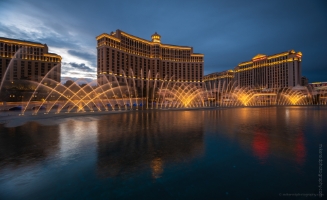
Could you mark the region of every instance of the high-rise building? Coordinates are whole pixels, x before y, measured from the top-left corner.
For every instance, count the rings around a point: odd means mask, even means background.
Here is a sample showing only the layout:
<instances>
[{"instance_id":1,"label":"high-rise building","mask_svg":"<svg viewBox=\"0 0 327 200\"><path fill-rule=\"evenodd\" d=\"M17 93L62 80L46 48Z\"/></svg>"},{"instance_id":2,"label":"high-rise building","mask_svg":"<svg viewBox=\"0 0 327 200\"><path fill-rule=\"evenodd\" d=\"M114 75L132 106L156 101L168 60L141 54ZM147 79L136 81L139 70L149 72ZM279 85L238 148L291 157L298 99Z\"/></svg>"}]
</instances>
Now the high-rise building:
<instances>
[{"instance_id":1,"label":"high-rise building","mask_svg":"<svg viewBox=\"0 0 327 200\"><path fill-rule=\"evenodd\" d=\"M15 39L0 37L0 81L4 78L6 70L10 64L9 72L8 70L5 79L12 82L16 80L30 80L39 82L52 68L54 68L47 77L60 83L61 75L61 56L53 53L48 53L48 46L37 42L33 42Z\"/></svg>"},{"instance_id":2,"label":"high-rise building","mask_svg":"<svg viewBox=\"0 0 327 200\"><path fill-rule=\"evenodd\" d=\"M109 81L115 81L116 77L121 84L125 84L126 80L128 85L132 86L135 82L136 87L141 87L147 84L151 87L155 86L159 88L159 83L166 82L173 82L176 84L189 83L202 88L202 82L204 66L204 55L202 54L193 53L193 48L188 46L179 46L161 43L161 36L156 33L151 36L152 40L150 41L129 34L120 30L117 30L109 34L104 33L96 37L97 43L97 70L98 84L105 84Z\"/></svg>"},{"instance_id":3,"label":"high-rise building","mask_svg":"<svg viewBox=\"0 0 327 200\"><path fill-rule=\"evenodd\" d=\"M326 90L327 92L327 82L316 82L312 83L309 83L308 85L313 88L317 90Z\"/></svg>"},{"instance_id":4,"label":"high-rise building","mask_svg":"<svg viewBox=\"0 0 327 200\"><path fill-rule=\"evenodd\" d=\"M234 82L234 71L232 70L228 70L221 72L217 72L209 74L203 77L204 82L207 89L219 91L224 91L232 87L232 86Z\"/></svg>"},{"instance_id":5,"label":"high-rise building","mask_svg":"<svg viewBox=\"0 0 327 200\"><path fill-rule=\"evenodd\" d=\"M301 86L308 86L309 82L308 83L308 78L304 76L302 76L301 79Z\"/></svg>"},{"instance_id":6,"label":"high-rise building","mask_svg":"<svg viewBox=\"0 0 327 200\"><path fill-rule=\"evenodd\" d=\"M235 74L235 79L239 87L264 88L278 88L293 87L301 84L301 65L302 53L293 50L289 51L276 54L270 56L259 54L252 58L252 60L240 63L234 70Z\"/></svg>"}]
</instances>

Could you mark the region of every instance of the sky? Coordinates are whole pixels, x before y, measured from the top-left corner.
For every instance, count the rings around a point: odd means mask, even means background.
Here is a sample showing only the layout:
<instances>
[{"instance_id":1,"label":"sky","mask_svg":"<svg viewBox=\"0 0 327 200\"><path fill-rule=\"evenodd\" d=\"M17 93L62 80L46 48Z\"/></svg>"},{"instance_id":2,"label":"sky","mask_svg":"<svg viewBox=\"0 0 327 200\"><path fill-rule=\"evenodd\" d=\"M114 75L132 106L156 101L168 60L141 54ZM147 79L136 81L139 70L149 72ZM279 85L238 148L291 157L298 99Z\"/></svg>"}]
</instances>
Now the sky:
<instances>
[{"instance_id":1,"label":"sky","mask_svg":"<svg viewBox=\"0 0 327 200\"><path fill-rule=\"evenodd\" d=\"M205 54L204 74L232 69L241 62L248 61L258 54L270 55L294 49L303 53L302 62L302 75L308 77L310 82L327 81L327 0L275 0L271 1L235 0L137 0L57 0L53 1L37 0L0 0L0 37L6 37L34 41L48 44L50 52L56 53L62 56L62 79L73 78L83 78L87 80L96 79L96 41L95 37L103 33L109 33L118 29L136 36L150 40L153 33L158 32L161 36L161 43L185 46L192 46L195 53L201 53Z\"/></svg>"}]
</instances>

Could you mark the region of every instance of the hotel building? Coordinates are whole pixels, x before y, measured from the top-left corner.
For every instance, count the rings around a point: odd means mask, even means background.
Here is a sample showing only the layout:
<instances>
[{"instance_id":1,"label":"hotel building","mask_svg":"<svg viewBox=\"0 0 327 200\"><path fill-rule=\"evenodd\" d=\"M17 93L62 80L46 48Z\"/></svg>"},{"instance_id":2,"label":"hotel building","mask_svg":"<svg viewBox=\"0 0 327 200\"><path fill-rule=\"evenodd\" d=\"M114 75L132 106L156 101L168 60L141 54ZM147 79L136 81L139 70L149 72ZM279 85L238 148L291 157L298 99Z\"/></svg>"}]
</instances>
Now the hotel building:
<instances>
[{"instance_id":1,"label":"hotel building","mask_svg":"<svg viewBox=\"0 0 327 200\"><path fill-rule=\"evenodd\" d=\"M218 72L212 73L205 76L203 78L206 88L210 90L220 91L224 91L231 88L233 84L234 76L234 71L232 70L226 70L228 71Z\"/></svg>"},{"instance_id":2,"label":"hotel building","mask_svg":"<svg viewBox=\"0 0 327 200\"><path fill-rule=\"evenodd\" d=\"M48 53L48 46L37 42L33 42L8 38L0 37L0 81L4 78L11 82L22 79L23 80L41 81L44 76L53 68L54 68L52 72L51 71L47 78L57 81L55 82L60 82L61 76L61 56L53 53ZM7 73L6 78L5 76L6 68L10 67ZM55 68L53 67L58 66Z\"/></svg>"},{"instance_id":3,"label":"hotel building","mask_svg":"<svg viewBox=\"0 0 327 200\"><path fill-rule=\"evenodd\" d=\"M309 83L308 85L312 88L316 90L326 90L327 92L327 82L317 82L313 83Z\"/></svg>"},{"instance_id":4,"label":"hotel building","mask_svg":"<svg viewBox=\"0 0 327 200\"><path fill-rule=\"evenodd\" d=\"M234 80L237 81L238 87L264 88L278 88L293 87L297 85L301 85L301 65L302 53L292 50L290 51L284 52L270 56L259 54L252 58L252 60L240 63L234 70L235 76Z\"/></svg>"},{"instance_id":5,"label":"hotel building","mask_svg":"<svg viewBox=\"0 0 327 200\"><path fill-rule=\"evenodd\" d=\"M150 41L129 34L120 30L117 30L109 34L104 33L96 37L97 43L97 70L98 84L101 85L107 83L107 79L110 81L114 81L116 76L120 84L125 84L125 76L129 86L133 86L135 80L135 85L139 88L146 85L148 81L151 88L154 86L159 87L160 83L168 84L168 82L172 82L178 85L184 83L190 83L196 85L194 86L202 87L204 64L204 55L202 54L193 53L193 48L188 46L179 46L161 43L161 36L156 33L151 36L152 40Z\"/></svg>"},{"instance_id":6,"label":"hotel building","mask_svg":"<svg viewBox=\"0 0 327 200\"><path fill-rule=\"evenodd\" d=\"M267 89L293 87L297 85L302 85L303 79L301 72L301 67L302 53L292 50L290 51L284 52L276 54L270 56L259 54L254 57L249 61L243 62L234 68L234 70L229 70L222 72L218 72L214 73L204 76L204 81L207 87L210 85L212 89L213 87L223 89L224 85L233 86L244 87L248 87L256 89L264 88Z\"/></svg>"},{"instance_id":7,"label":"hotel building","mask_svg":"<svg viewBox=\"0 0 327 200\"><path fill-rule=\"evenodd\" d=\"M314 95L314 103L317 104L323 105L327 105L327 82L316 82L314 83L309 83L308 86L311 91L312 95Z\"/></svg>"},{"instance_id":8,"label":"hotel building","mask_svg":"<svg viewBox=\"0 0 327 200\"><path fill-rule=\"evenodd\" d=\"M301 78L301 86L308 86L309 82L308 78L304 76Z\"/></svg>"}]
</instances>

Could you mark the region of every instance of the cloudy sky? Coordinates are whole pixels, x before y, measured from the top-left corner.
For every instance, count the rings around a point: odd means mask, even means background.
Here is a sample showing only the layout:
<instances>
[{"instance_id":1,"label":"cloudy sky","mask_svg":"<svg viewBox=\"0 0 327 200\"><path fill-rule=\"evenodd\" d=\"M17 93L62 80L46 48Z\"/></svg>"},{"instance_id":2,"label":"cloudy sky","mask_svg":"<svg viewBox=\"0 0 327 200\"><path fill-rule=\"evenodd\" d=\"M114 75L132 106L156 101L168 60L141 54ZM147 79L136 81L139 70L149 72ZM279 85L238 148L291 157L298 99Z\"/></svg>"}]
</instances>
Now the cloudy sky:
<instances>
[{"instance_id":1,"label":"cloudy sky","mask_svg":"<svg viewBox=\"0 0 327 200\"><path fill-rule=\"evenodd\" d=\"M150 36L156 31L162 36L161 41L165 43L178 45L193 46L195 52L205 54L205 74L234 68L238 63L249 60L258 53L269 55L293 49L303 52L302 73L309 78L309 82L327 81L327 0L275 0L271 1L233 0L196 0L117 0L57 0L53 1L39 0L0 0L0 37L5 37L35 41L48 44L50 51L59 54L63 57L62 64L63 79L70 77L91 79L95 78L96 70L96 36L104 32L108 33L120 29L133 35L150 40Z\"/></svg>"}]
</instances>

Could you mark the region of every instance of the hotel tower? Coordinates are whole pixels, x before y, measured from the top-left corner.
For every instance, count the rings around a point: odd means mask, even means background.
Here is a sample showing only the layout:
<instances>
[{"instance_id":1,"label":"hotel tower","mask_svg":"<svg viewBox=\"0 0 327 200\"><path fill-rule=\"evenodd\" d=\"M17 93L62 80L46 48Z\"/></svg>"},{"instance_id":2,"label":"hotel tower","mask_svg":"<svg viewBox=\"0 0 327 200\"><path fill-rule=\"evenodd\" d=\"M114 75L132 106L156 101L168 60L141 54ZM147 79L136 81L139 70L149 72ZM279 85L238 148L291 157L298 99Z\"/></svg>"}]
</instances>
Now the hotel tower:
<instances>
[{"instance_id":1,"label":"hotel tower","mask_svg":"<svg viewBox=\"0 0 327 200\"><path fill-rule=\"evenodd\" d=\"M234 80L237 81L238 86L242 87L263 88L280 88L293 87L297 85L301 85L301 66L302 52L296 52L292 50L268 56L267 55L259 54L252 58L252 60L240 63L234 70L235 76Z\"/></svg>"},{"instance_id":2,"label":"hotel tower","mask_svg":"<svg viewBox=\"0 0 327 200\"><path fill-rule=\"evenodd\" d=\"M234 71L232 70L226 70L228 71L218 72L212 73L205 76L204 77L204 81L206 89L218 91L225 91L231 88L233 83L234 77Z\"/></svg>"},{"instance_id":3,"label":"hotel tower","mask_svg":"<svg viewBox=\"0 0 327 200\"><path fill-rule=\"evenodd\" d=\"M204 66L204 55L202 54L193 53L193 48L188 46L179 46L161 43L161 36L155 32L151 37L151 41L134 36L120 30L117 30L109 34L104 33L96 37L97 43L97 70L98 84L105 84L109 81L115 81L115 78L121 84L125 84L126 80L128 85L132 86L135 81L135 86L139 88L149 83L150 87L159 87L163 81L165 86L169 82L178 85L185 83L194 84L195 86L202 87L202 82Z\"/></svg>"},{"instance_id":4,"label":"hotel tower","mask_svg":"<svg viewBox=\"0 0 327 200\"><path fill-rule=\"evenodd\" d=\"M55 82L60 82L61 76L61 56L53 53L48 53L48 46L37 42L33 42L15 39L0 37L0 80L2 80L9 65L11 65L8 72L7 71L6 79L11 82L22 79L23 80L30 80L38 82L42 80L42 79L52 68L56 66L48 76L48 78L57 81Z\"/></svg>"},{"instance_id":5,"label":"hotel tower","mask_svg":"<svg viewBox=\"0 0 327 200\"><path fill-rule=\"evenodd\" d=\"M227 86L232 87L249 87L255 89L265 89L282 88L293 87L301 84L301 68L302 52L296 52L292 50L268 56L267 55L259 54L254 57L250 61L242 62L232 70L222 72L218 72L214 73L204 76L204 81L207 87L214 88L220 88L220 91L226 89Z\"/></svg>"}]
</instances>

